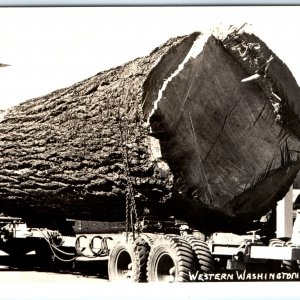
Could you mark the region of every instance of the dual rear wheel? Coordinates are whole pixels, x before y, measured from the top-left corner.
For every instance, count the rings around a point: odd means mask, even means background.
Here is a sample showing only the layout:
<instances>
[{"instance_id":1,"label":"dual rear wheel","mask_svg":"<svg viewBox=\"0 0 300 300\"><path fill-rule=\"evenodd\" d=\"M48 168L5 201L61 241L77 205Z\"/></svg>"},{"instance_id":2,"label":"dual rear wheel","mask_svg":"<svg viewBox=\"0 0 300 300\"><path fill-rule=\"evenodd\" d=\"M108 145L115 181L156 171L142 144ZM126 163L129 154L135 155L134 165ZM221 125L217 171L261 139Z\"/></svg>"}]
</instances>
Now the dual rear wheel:
<instances>
[{"instance_id":1,"label":"dual rear wheel","mask_svg":"<svg viewBox=\"0 0 300 300\"><path fill-rule=\"evenodd\" d=\"M190 247L189 243L180 236L172 235L165 235L160 238L153 246L150 251L149 256L147 267L147 273L148 281L153 282L185 282L190 281L190 274L196 272L196 258L191 246Z\"/></svg>"},{"instance_id":2,"label":"dual rear wheel","mask_svg":"<svg viewBox=\"0 0 300 300\"><path fill-rule=\"evenodd\" d=\"M128 279L137 282L186 282L191 280L191 275L198 271L204 273L209 273L213 272L213 258L205 242L190 235L184 237L176 235L162 235L158 237L150 234L140 236L134 243L121 241L114 247L110 255L108 266L108 271L110 280L121 280Z\"/></svg>"}]
</instances>

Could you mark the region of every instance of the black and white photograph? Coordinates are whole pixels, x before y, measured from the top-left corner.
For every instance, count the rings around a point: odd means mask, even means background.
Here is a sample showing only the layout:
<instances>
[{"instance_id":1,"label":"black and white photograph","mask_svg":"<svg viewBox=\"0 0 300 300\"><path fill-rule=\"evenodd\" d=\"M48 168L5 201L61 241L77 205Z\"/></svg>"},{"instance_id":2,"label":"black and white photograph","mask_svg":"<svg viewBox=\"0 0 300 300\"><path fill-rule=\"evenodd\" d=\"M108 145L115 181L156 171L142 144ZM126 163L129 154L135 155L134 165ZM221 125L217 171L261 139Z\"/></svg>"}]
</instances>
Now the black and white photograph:
<instances>
[{"instance_id":1,"label":"black and white photograph","mask_svg":"<svg viewBox=\"0 0 300 300\"><path fill-rule=\"evenodd\" d=\"M177 6L121 7L0 7L0 285L5 287L5 300L24 290L44 289L45 297L51 298L48 288L78 291L80 286L88 286L71 299L89 299L89 293L95 286L108 298L119 289L119 295L133 299L150 297L152 287L159 283L162 300L171 298L170 294L163 296L167 289L179 290L175 299L188 299L185 289L203 290L209 298L226 291L238 294L232 286L263 290L258 296L274 295L274 286L281 291L277 296L292 295L282 287L290 283L295 289L300 280L300 77L299 6Z\"/></svg>"}]
</instances>

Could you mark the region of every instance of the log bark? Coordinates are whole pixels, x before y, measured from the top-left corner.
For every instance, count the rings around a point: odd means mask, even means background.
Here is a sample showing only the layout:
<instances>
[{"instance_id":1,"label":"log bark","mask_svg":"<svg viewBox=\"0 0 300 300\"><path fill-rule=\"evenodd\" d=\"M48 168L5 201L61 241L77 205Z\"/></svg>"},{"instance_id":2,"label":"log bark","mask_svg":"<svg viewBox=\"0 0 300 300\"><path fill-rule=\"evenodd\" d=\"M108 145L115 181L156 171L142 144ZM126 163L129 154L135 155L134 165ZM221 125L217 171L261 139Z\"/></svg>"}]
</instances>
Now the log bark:
<instances>
[{"instance_id":1,"label":"log bark","mask_svg":"<svg viewBox=\"0 0 300 300\"><path fill-rule=\"evenodd\" d=\"M252 226L254 221L273 208L286 193L300 169L299 148L300 90L294 78L284 63L255 35L233 28L225 36L208 36L197 33L172 39L156 49L147 57L139 58L120 67L105 71L65 89L59 90L45 96L27 101L9 110L1 121L0 132L0 210L7 214L31 219L46 215L90 220L113 221L124 220L126 213L126 198L132 191L138 214L171 215L184 219L201 230L243 230Z\"/></svg>"},{"instance_id":2,"label":"log bark","mask_svg":"<svg viewBox=\"0 0 300 300\"><path fill-rule=\"evenodd\" d=\"M151 210L153 205L156 209L170 197L173 177L166 163L155 157L152 152L155 147L142 113L143 94L149 75L155 69L158 62L163 62L167 66L163 71L164 76L168 76L173 72L177 65L186 55L199 33L172 39L156 49L147 57L140 58L121 66L98 74L71 87L56 91L48 95L27 101L9 110L3 118L0 128L0 210L9 215L20 216L29 220L65 217L79 219L110 221L125 220L125 201L129 182L133 185L136 200L139 204L140 213ZM131 174L127 174L127 163Z\"/></svg>"}]
</instances>

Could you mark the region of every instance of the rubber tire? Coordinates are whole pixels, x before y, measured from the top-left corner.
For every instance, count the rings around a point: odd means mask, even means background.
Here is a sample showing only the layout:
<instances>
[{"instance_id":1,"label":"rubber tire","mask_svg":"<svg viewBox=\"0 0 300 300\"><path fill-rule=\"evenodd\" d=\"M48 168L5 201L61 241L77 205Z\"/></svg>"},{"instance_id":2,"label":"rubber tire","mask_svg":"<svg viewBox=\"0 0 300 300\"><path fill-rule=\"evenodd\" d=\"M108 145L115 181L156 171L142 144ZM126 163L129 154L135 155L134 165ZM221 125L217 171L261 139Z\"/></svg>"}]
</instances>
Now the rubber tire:
<instances>
[{"instance_id":1,"label":"rubber tire","mask_svg":"<svg viewBox=\"0 0 300 300\"><path fill-rule=\"evenodd\" d=\"M24 262L26 261L26 257L27 251L23 249L17 248L13 249L6 249L6 253L9 255L9 261L10 265L14 266L18 266L19 268L23 266Z\"/></svg>"},{"instance_id":2,"label":"rubber tire","mask_svg":"<svg viewBox=\"0 0 300 300\"><path fill-rule=\"evenodd\" d=\"M54 264L55 259L53 259L52 254L52 253L48 244L43 240L42 240L38 242L35 249L36 255L36 260L39 266L42 271L54 271L55 269L55 262Z\"/></svg>"},{"instance_id":3,"label":"rubber tire","mask_svg":"<svg viewBox=\"0 0 300 300\"><path fill-rule=\"evenodd\" d=\"M134 246L133 277L134 275L133 281L136 282L147 282L147 266L150 249L153 244L155 239L155 235L151 234L143 234L135 240Z\"/></svg>"},{"instance_id":4,"label":"rubber tire","mask_svg":"<svg viewBox=\"0 0 300 300\"><path fill-rule=\"evenodd\" d=\"M207 244L203 241L198 238L197 238L192 235L186 235L182 237L189 243L189 244L193 250L197 258L198 263L198 267L200 271L200 272L207 273L213 273L214 271L214 260L209 248Z\"/></svg>"},{"instance_id":5,"label":"rubber tire","mask_svg":"<svg viewBox=\"0 0 300 300\"><path fill-rule=\"evenodd\" d=\"M132 243L124 241L119 241L114 247L110 253L108 264L108 275L110 281L114 281L127 280L134 281L134 258L135 254L134 253L134 247ZM127 269L130 263L132 266L132 270ZM129 271L132 274L128 274Z\"/></svg>"},{"instance_id":6,"label":"rubber tire","mask_svg":"<svg viewBox=\"0 0 300 300\"><path fill-rule=\"evenodd\" d=\"M291 272L295 272L299 271L299 269L297 261L283 260L281 262L281 267L282 271ZM285 247L283 246L293 247L293 244L289 241L285 242L279 239L273 239L271 240L270 241L269 246L278 247Z\"/></svg>"},{"instance_id":7,"label":"rubber tire","mask_svg":"<svg viewBox=\"0 0 300 300\"><path fill-rule=\"evenodd\" d=\"M294 260L296 261L283 260L282 263L282 269L283 267L284 271L291 272L299 272L299 265L298 261ZM296 247L290 240L286 242L285 242L284 246L288 247L292 247L294 248Z\"/></svg>"},{"instance_id":8,"label":"rubber tire","mask_svg":"<svg viewBox=\"0 0 300 300\"><path fill-rule=\"evenodd\" d=\"M297 260L295 261L296 265L297 266L293 265L293 267L297 273L298 272L300 271L300 260ZM298 247L290 241L287 241L286 244L286 246L293 247Z\"/></svg>"},{"instance_id":9,"label":"rubber tire","mask_svg":"<svg viewBox=\"0 0 300 300\"><path fill-rule=\"evenodd\" d=\"M170 262L170 267L174 266L168 270L163 270L165 274L169 272L172 268L174 272L173 281L176 282L186 282L190 281L190 273L193 274L196 272L196 267L197 263L195 255L191 247L188 242L179 236L173 235L165 235L155 241L151 248L148 261L147 268L147 276L149 282L160 282L163 276L166 280L168 277L171 281L171 274L164 277L164 274L160 274L156 271ZM163 261L166 264L162 264Z\"/></svg>"},{"instance_id":10,"label":"rubber tire","mask_svg":"<svg viewBox=\"0 0 300 300\"><path fill-rule=\"evenodd\" d=\"M281 264L281 267L283 271L290 272L298 272L299 270L299 269L298 265L296 261L284 260L283 260Z\"/></svg>"},{"instance_id":11,"label":"rubber tire","mask_svg":"<svg viewBox=\"0 0 300 300\"><path fill-rule=\"evenodd\" d=\"M285 242L279 239L275 238L273 240L272 238L269 242L269 246L274 247L283 247L285 243Z\"/></svg>"}]
</instances>

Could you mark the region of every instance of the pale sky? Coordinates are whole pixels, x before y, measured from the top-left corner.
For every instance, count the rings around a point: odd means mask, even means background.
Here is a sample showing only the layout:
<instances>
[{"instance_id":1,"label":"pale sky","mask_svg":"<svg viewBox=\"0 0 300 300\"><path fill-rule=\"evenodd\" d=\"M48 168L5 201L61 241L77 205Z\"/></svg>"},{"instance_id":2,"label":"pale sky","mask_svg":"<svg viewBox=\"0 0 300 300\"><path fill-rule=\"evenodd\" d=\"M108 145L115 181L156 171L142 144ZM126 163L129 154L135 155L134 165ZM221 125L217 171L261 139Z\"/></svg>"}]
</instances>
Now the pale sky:
<instances>
[{"instance_id":1,"label":"pale sky","mask_svg":"<svg viewBox=\"0 0 300 300\"><path fill-rule=\"evenodd\" d=\"M10 64L10 67L0 68L0 108L7 108L28 99L44 95L56 89L65 87L91 76L101 71L117 66L135 58L149 54L153 49L172 37L191 33L195 31L205 31L222 23L226 25L235 24L239 25L245 22L252 24L252 32L258 35L289 67L300 84L300 43L299 39L300 17L300 7L123 7L107 7L89 8L0 8L0 63Z\"/></svg>"}]
</instances>

